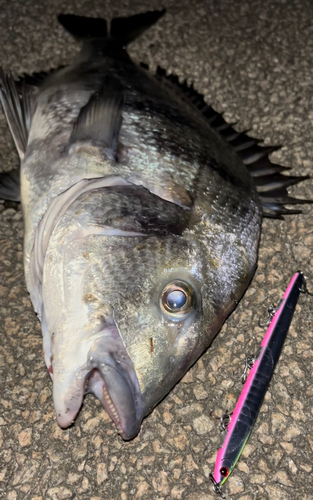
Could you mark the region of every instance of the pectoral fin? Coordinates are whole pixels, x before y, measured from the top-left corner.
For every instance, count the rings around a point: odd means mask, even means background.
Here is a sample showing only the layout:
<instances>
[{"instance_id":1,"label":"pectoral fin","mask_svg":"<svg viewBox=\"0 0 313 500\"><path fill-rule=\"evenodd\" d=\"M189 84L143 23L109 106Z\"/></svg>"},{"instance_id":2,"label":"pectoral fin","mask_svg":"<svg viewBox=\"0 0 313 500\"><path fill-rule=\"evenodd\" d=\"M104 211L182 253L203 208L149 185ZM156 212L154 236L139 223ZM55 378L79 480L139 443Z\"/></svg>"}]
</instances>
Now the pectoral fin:
<instances>
[{"instance_id":1,"label":"pectoral fin","mask_svg":"<svg viewBox=\"0 0 313 500\"><path fill-rule=\"evenodd\" d=\"M106 150L107 156L111 159L115 159L117 147L118 137L122 122L122 115L123 93L121 86L118 81L116 81L111 78L107 78L105 82L99 90L93 93L87 104L82 108L74 125L73 131L70 140L71 144L84 141L89 141L93 144Z\"/></svg>"}]
</instances>

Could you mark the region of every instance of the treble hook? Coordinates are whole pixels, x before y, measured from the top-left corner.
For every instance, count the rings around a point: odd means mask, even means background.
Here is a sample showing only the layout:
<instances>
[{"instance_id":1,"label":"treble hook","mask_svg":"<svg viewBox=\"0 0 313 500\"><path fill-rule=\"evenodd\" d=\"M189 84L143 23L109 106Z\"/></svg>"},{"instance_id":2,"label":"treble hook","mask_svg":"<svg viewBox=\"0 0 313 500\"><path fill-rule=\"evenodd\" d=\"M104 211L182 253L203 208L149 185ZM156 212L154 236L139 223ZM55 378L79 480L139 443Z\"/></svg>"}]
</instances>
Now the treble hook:
<instances>
[{"instance_id":1,"label":"treble hook","mask_svg":"<svg viewBox=\"0 0 313 500\"><path fill-rule=\"evenodd\" d=\"M220 424L219 426L221 434L222 434L226 431L228 426L229 426L231 419L232 411L230 414L227 409L221 416L222 417L215 416L211 414L211 419L215 420L219 420Z\"/></svg>"},{"instance_id":2,"label":"treble hook","mask_svg":"<svg viewBox=\"0 0 313 500\"><path fill-rule=\"evenodd\" d=\"M303 277L303 283L301 288L299 288L300 293L302 293L306 294L310 296L313 296L313 293L309 292L307 288L307 279L304 275Z\"/></svg>"},{"instance_id":3,"label":"treble hook","mask_svg":"<svg viewBox=\"0 0 313 500\"><path fill-rule=\"evenodd\" d=\"M222 415L220 418L220 432L223 434L227 429L230 423L232 413L229 413L227 409Z\"/></svg>"},{"instance_id":4,"label":"treble hook","mask_svg":"<svg viewBox=\"0 0 313 500\"><path fill-rule=\"evenodd\" d=\"M280 307L283 301L283 299L281 299L277 305L278 306L273 305L273 304L269 306L267 311L268 315L268 317L267 321L263 326L261 323L259 319L258 324L261 329L262 328L268 327L276 313Z\"/></svg>"},{"instance_id":5,"label":"treble hook","mask_svg":"<svg viewBox=\"0 0 313 500\"><path fill-rule=\"evenodd\" d=\"M257 352L256 354L248 356L245 361L245 365L244 370L240 378L240 379L243 385L245 383L248 375L248 371L252 368L255 362L256 362L260 355L262 350L262 347L260 347Z\"/></svg>"},{"instance_id":6,"label":"treble hook","mask_svg":"<svg viewBox=\"0 0 313 500\"><path fill-rule=\"evenodd\" d=\"M213 484L213 491L219 495L222 499L226 500L226 498L223 493L220 485L216 481L212 473L210 473L209 476L209 478Z\"/></svg>"},{"instance_id":7,"label":"treble hook","mask_svg":"<svg viewBox=\"0 0 313 500\"><path fill-rule=\"evenodd\" d=\"M252 368L256 360L255 356L248 356L245 361L245 365L244 370L240 378L242 384L244 384L246 380L248 375L248 371Z\"/></svg>"}]
</instances>

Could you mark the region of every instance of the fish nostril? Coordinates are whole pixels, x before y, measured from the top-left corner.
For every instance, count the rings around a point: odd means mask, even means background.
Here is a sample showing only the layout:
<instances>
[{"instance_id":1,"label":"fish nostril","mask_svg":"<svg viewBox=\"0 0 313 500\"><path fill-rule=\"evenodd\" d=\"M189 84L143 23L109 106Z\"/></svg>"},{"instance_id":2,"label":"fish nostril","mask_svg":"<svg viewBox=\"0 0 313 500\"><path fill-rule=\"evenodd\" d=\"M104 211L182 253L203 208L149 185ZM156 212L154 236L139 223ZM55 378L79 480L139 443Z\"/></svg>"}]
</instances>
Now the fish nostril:
<instances>
[{"instance_id":1,"label":"fish nostril","mask_svg":"<svg viewBox=\"0 0 313 500\"><path fill-rule=\"evenodd\" d=\"M153 353L154 351L154 345L153 338L150 338L150 352Z\"/></svg>"}]
</instances>

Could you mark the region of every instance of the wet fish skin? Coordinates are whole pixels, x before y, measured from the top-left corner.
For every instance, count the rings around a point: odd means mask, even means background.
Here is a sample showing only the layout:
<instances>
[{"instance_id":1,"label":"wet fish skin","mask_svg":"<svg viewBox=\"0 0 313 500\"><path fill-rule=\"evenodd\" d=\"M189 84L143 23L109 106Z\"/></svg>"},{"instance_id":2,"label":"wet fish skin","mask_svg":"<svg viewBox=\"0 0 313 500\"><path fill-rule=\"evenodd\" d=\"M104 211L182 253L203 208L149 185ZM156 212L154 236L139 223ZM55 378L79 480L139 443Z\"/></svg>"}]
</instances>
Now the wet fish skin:
<instances>
[{"instance_id":1,"label":"wet fish skin","mask_svg":"<svg viewBox=\"0 0 313 500\"><path fill-rule=\"evenodd\" d=\"M255 270L262 213L260 200L253 181L237 154L192 106L180 100L146 72L132 62L117 37L85 40L82 52L73 64L49 76L31 95L35 102L26 150L21 153L21 194L25 223L25 272L27 285L36 311L42 323L46 364L53 379L55 408L58 422L63 427L70 425L79 410L85 392L93 392L102 402L114 421L124 439L132 438L139 430L142 420L186 372L207 347L248 286ZM191 309L182 317L167 313L162 306L163 293L169 283L186 283L186 295L190 295Z\"/></svg>"},{"instance_id":2,"label":"wet fish skin","mask_svg":"<svg viewBox=\"0 0 313 500\"><path fill-rule=\"evenodd\" d=\"M76 212L84 207L83 217L85 222L88 203L85 197L90 197L89 206L93 218L96 200L98 207L110 208L114 206L116 216L116 201L110 205L108 191L83 195L74 202L51 236L46 256L43 281L43 302L50 305L44 310L51 329L58 332L58 341L54 349L54 375L55 392L58 384L56 365L58 366L63 380L70 366L69 378L72 373L72 366L69 362L72 356L74 366L78 359L77 351L67 344L69 339L67 329L73 330L73 320L68 324L66 318L71 318L77 307L77 290L80 282L85 284L79 295L88 307L88 324L97 327L96 318L105 316L105 322L111 322L113 317L136 371L141 392L141 398L145 414L149 412L210 343L211 337L234 305L233 298L225 293L229 286L233 286L236 294L242 293L249 277L248 266L242 247L229 243L227 249L225 236L223 243L225 255L218 255L212 246L210 258L216 269L205 275L201 269L210 242L200 244L192 230L189 238L174 235L126 236L121 243L121 237L91 235L86 238L76 239L66 246L60 244L66 231L72 237L77 218ZM172 322L163 317L159 304L160 296L167 283L176 279L184 280L192 286L196 295L196 306L185 322ZM233 271L234 277L229 276L229 283L221 282L226 263L228 272L230 267L227 261L231 256L236 262ZM125 226L125 215L122 220L124 231L138 231L138 218L135 226ZM64 311L64 318L57 317L54 311ZM67 297L68 308L66 309L62 299L63 294ZM65 365L59 364L64 352L68 353L64 359ZM86 356L86 347L82 352L81 366ZM205 284L203 277L210 278L210 287ZM153 339L154 349L152 353L149 339ZM58 409L61 396L54 402ZM67 269L66 278L62 272L62 266ZM220 296L213 296L218 288ZM113 192L116 197L122 193ZM213 237L213 245L218 240ZM83 322L79 316L78 323ZM173 253L176 257L173 263Z\"/></svg>"}]
</instances>

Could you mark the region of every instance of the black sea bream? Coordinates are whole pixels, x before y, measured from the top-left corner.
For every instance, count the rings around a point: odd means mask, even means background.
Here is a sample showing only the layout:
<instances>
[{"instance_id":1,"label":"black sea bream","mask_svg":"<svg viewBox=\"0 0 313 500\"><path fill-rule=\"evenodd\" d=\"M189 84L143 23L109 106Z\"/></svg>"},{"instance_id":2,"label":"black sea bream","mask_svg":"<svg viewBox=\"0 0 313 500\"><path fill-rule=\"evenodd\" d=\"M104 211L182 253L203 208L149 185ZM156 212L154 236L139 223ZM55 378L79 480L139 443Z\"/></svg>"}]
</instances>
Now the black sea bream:
<instances>
[{"instance_id":1,"label":"black sea bream","mask_svg":"<svg viewBox=\"0 0 313 500\"><path fill-rule=\"evenodd\" d=\"M1 99L4 111L21 159L21 170L1 175L0 198L21 200L25 219L24 261L27 286L36 312L42 324L45 361L52 379L56 418L61 427L70 426L80 408L85 393L92 392L102 402L124 439L130 439L138 433L142 420L176 383L208 346L246 289L255 271L262 214L277 217L287 212L283 204L302 201L289 198L285 187L304 178L282 176L283 167L272 164L268 158L271 149L260 147L255 140L238 133L205 103L199 94L161 69L154 75L131 61L124 47L164 14L157 11L126 18L114 19L109 26L104 20L61 15L59 21L82 45L82 51L72 65L49 73L23 77L17 81L1 71Z\"/></svg>"}]
</instances>

